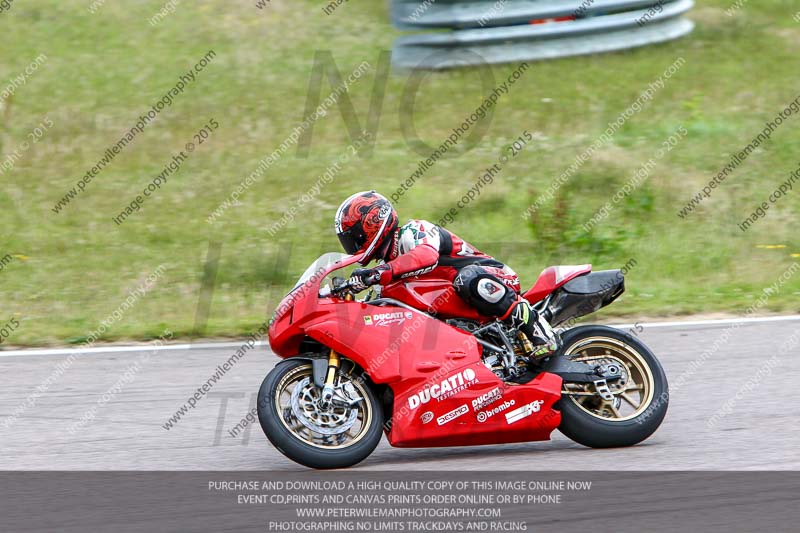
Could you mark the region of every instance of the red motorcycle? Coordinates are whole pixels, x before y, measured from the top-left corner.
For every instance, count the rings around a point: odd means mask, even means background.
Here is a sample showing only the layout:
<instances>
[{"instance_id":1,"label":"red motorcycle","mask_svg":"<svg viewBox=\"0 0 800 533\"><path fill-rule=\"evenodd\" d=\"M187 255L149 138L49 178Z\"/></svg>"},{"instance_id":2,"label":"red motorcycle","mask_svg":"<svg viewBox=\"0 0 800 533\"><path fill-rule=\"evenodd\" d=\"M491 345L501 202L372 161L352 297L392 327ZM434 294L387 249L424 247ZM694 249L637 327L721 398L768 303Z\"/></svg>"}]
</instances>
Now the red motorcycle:
<instances>
[{"instance_id":1,"label":"red motorcycle","mask_svg":"<svg viewBox=\"0 0 800 533\"><path fill-rule=\"evenodd\" d=\"M290 459L312 468L337 468L351 466L365 459L379 443L382 432L395 447L440 447L548 440L556 427L574 441L593 448L632 446L649 437L660 425L668 408L668 386L664 371L652 352L632 334L606 326L576 326L560 332L561 349L543 358L534 357L528 340L503 322L479 315L455 294L449 281L422 276L396 281L357 301L353 288L340 276L323 286L323 281L333 272L352 265L361 257L327 253L313 263L278 307L268 332L271 349L283 359L265 378L259 391L257 406L261 427L272 444ZM554 327L563 326L614 301L624 290L624 277L619 270L591 272L591 265L550 267L544 270L535 285L523 295Z\"/></svg>"}]
</instances>

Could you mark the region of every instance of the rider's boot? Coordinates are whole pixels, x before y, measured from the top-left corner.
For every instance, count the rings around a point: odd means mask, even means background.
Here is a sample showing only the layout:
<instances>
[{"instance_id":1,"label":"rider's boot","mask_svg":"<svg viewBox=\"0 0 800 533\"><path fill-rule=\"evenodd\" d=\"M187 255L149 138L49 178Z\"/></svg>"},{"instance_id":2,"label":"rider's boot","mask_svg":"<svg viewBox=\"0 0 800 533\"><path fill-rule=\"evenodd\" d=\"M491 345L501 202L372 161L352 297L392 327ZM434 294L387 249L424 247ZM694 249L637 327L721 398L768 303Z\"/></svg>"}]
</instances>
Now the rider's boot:
<instances>
[{"instance_id":1,"label":"rider's boot","mask_svg":"<svg viewBox=\"0 0 800 533\"><path fill-rule=\"evenodd\" d=\"M524 298L520 298L513 306L507 316L506 321L519 330L530 342L531 346L528 350L536 357L541 357L549 355L556 351L559 347L559 338L547 321L534 310Z\"/></svg>"}]
</instances>

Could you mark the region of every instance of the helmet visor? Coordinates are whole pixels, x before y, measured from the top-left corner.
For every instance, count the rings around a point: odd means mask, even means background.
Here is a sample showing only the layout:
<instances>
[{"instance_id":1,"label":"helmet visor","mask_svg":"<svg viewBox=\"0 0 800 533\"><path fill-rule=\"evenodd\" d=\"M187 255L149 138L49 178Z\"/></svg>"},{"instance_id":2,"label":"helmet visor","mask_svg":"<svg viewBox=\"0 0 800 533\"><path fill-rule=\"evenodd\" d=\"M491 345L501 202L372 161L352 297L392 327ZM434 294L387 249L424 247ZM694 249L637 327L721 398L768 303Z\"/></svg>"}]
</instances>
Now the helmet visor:
<instances>
[{"instance_id":1,"label":"helmet visor","mask_svg":"<svg viewBox=\"0 0 800 533\"><path fill-rule=\"evenodd\" d=\"M361 225L360 221L350 228L337 234L337 235L342 246L346 253L350 255L354 255L359 250L363 247L366 242L366 236Z\"/></svg>"}]
</instances>

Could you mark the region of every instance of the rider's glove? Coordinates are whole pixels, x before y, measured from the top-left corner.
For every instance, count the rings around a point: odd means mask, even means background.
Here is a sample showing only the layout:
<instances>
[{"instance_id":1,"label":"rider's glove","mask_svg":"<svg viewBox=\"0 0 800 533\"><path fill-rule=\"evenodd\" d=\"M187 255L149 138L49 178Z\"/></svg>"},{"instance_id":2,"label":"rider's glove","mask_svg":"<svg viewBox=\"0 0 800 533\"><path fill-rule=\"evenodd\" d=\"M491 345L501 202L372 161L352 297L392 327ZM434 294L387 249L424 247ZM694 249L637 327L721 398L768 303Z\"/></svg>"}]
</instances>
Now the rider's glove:
<instances>
[{"instance_id":1,"label":"rider's glove","mask_svg":"<svg viewBox=\"0 0 800 533\"><path fill-rule=\"evenodd\" d=\"M353 271L348 284L354 289L358 291L364 290L370 286L387 282L391 279L391 267L387 264L382 264L374 268L368 269L360 268Z\"/></svg>"}]
</instances>

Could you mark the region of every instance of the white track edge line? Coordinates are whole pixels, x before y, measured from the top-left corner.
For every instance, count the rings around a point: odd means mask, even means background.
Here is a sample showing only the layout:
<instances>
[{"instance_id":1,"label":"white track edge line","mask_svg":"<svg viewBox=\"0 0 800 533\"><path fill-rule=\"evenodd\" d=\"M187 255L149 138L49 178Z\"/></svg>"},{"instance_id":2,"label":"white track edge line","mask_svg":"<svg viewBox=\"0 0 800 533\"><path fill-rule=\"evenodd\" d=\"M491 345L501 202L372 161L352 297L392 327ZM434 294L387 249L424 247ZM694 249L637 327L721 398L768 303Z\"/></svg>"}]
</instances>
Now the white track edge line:
<instances>
[{"instance_id":1,"label":"white track edge line","mask_svg":"<svg viewBox=\"0 0 800 533\"><path fill-rule=\"evenodd\" d=\"M150 346L146 344L136 345L83 348L32 349L0 351L0 357L63 355L80 355L98 353L112 353L158 351L204 349L214 349L237 348L244 345L247 341L232 342L168 344L159 346ZM792 321L800 321L800 315L779 316L748 318L686 321L652 322L654 323L640 322L629 324L606 324L609 326L621 329L625 329L637 326L645 327L643 329L656 328L681 327L716 325L762 323ZM267 341L256 341L254 346L263 346L268 345Z\"/></svg>"},{"instance_id":2,"label":"white track edge line","mask_svg":"<svg viewBox=\"0 0 800 533\"><path fill-rule=\"evenodd\" d=\"M150 346L146 344L136 345L83 348L76 348L70 349L66 348L50 349L32 349L0 351L0 357L25 356L66 355L74 354L79 355L98 353L110 353L160 351L177 350L238 348L247 344L247 340L246 341L234 342L168 344L157 346ZM253 346L261 346L269 344L265 341L256 341Z\"/></svg>"}]
</instances>

